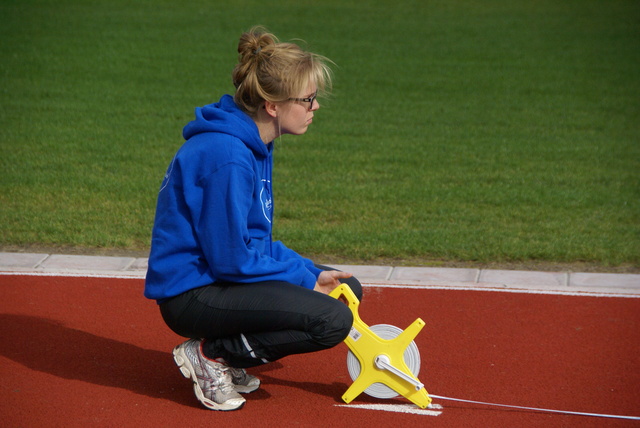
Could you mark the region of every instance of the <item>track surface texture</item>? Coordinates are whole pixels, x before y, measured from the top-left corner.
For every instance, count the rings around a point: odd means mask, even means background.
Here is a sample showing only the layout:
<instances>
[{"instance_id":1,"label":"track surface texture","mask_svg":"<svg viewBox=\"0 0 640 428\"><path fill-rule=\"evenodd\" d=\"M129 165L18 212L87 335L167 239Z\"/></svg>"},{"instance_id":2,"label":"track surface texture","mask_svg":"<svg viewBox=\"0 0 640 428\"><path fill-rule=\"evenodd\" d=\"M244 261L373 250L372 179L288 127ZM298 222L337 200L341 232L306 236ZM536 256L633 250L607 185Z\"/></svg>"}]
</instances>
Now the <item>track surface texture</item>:
<instances>
[{"instance_id":1,"label":"track surface texture","mask_svg":"<svg viewBox=\"0 0 640 428\"><path fill-rule=\"evenodd\" d=\"M5 427L165 426L219 424L223 426L313 426L346 427L367 426L494 427L639 427L639 421L561 414L434 399L442 408L435 412L402 413L386 411L392 404L401 409L418 409L403 398L377 399L363 394L346 407L340 398L352 382L346 368L347 345L314 354L293 356L249 371L263 380L261 389L249 395L244 409L232 412L213 412L202 407L172 361L171 349L184 340L165 327L155 303L143 298L143 279L21 275L0 275L0 413ZM429 393L440 396L502 404L580 412L640 416L640 298L549 295L487 291L381 287L367 286L359 313L365 324L391 324L403 329L420 316L427 324L415 340L421 354L420 378ZM375 408L355 407L367 404Z\"/></svg>"}]
</instances>

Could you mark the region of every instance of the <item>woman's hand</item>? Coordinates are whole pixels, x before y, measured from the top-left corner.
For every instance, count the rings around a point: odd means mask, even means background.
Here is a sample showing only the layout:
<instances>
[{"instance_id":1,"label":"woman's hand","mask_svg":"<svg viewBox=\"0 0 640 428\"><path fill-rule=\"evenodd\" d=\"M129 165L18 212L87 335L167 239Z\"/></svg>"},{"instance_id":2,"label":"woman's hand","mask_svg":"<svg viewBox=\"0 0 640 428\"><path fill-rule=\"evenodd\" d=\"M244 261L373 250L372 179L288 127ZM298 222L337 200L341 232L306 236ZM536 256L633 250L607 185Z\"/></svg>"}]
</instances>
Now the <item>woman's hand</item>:
<instances>
[{"instance_id":1,"label":"woman's hand","mask_svg":"<svg viewBox=\"0 0 640 428\"><path fill-rule=\"evenodd\" d=\"M329 294L332 291L342 283L341 279L348 278L352 276L352 274L344 272L338 271L322 271L319 276L315 285L314 290L325 294Z\"/></svg>"}]
</instances>

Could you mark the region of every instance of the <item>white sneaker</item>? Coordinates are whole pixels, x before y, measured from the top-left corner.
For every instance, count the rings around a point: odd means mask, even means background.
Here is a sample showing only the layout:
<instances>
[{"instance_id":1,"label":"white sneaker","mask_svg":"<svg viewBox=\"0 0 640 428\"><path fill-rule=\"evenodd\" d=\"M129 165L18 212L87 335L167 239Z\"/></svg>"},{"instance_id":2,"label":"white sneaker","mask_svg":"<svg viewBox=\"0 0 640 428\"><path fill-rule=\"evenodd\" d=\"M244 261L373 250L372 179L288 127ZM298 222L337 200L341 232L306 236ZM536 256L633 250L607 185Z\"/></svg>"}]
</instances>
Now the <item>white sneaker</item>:
<instances>
[{"instance_id":1,"label":"white sneaker","mask_svg":"<svg viewBox=\"0 0 640 428\"><path fill-rule=\"evenodd\" d=\"M235 390L240 393L249 393L254 391L258 389L260 385L260 380L254 376L247 373L246 370L229 367L230 372L232 377L232 381L234 385Z\"/></svg>"},{"instance_id":2,"label":"white sneaker","mask_svg":"<svg viewBox=\"0 0 640 428\"><path fill-rule=\"evenodd\" d=\"M190 339L173 349L174 360L184 377L192 380L195 394L198 400L209 409L225 411L238 409L242 408L246 401L234 388L230 367L222 363L206 358L202 352L200 340Z\"/></svg>"}]
</instances>

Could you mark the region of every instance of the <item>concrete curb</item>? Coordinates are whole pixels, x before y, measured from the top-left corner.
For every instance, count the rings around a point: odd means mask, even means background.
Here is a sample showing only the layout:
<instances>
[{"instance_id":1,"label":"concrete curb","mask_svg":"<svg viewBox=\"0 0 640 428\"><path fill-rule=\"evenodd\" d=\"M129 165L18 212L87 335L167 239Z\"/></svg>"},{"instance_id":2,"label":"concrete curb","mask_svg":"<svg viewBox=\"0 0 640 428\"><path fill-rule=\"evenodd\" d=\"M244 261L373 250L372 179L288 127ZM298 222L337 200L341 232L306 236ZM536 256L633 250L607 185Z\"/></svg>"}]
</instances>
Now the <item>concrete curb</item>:
<instances>
[{"instance_id":1,"label":"concrete curb","mask_svg":"<svg viewBox=\"0 0 640 428\"><path fill-rule=\"evenodd\" d=\"M640 274L583 273L565 272L514 271L504 270L449 268L343 265L333 265L338 269L352 273L364 284L391 286L407 286L527 292L567 294L584 294L640 297ZM0 274L12 274L94 276L144 278L147 268L147 258L51 254L37 253L14 253L0 252Z\"/></svg>"}]
</instances>

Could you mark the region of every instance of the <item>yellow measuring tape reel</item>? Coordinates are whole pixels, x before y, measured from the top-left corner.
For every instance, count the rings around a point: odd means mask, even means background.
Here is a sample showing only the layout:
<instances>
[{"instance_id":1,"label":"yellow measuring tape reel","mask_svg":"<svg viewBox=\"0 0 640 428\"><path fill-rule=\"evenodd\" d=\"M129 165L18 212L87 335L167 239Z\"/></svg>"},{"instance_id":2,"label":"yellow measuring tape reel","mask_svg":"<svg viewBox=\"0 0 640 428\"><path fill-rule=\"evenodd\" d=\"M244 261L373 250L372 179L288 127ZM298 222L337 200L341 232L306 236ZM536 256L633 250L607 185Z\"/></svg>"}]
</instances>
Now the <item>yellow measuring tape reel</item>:
<instances>
[{"instance_id":1,"label":"yellow measuring tape reel","mask_svg":"<svg viewBox=\"0 0 640 428\"><path fill-rule=\"evenodd\" d=\"M348 404L362 393L378 398L393 398L400 394L421 408L427 408L432 401L424 387L417 377L420 367L420 358L418 348L413 340L426 324L419 317L404 331L394 326L384 324L369 326L362 321L358 313L359 301L348 285L342 284L330 293L332 297L345 300L354 315L353 326L345 341L350 350L347 357L347 364L350 376L354 382L341 397Z\"/></svg>"}]
</instances>

